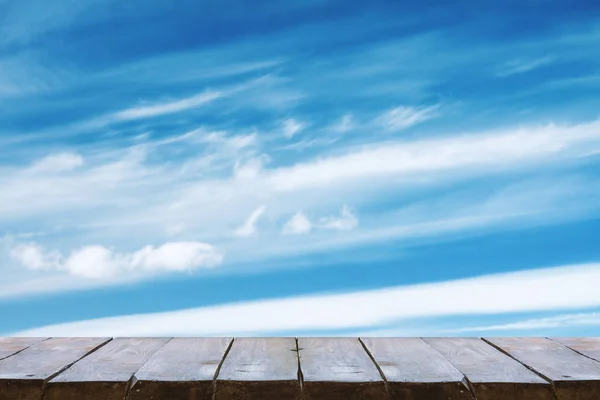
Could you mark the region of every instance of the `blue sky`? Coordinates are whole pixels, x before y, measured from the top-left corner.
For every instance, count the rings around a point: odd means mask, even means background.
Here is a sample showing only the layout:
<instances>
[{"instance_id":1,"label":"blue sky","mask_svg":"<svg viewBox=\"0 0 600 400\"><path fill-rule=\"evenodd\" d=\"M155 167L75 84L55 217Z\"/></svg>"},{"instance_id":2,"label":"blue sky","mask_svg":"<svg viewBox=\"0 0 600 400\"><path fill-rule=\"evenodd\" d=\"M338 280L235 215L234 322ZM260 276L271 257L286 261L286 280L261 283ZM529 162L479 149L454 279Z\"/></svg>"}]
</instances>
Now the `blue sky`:
<instances>
[{"instance_id":1,"label":"blue sky","mask_svg":"<svg viewBox=\"0 0 600 400\"><path fill-rule=\"evenodd\" d=\"M600 319L600 77L600 4L583 1L476 2L306 1L175 1L55 0L0 1L0 335L392 335L599 335Z\"/></svg>"}]
</instances>

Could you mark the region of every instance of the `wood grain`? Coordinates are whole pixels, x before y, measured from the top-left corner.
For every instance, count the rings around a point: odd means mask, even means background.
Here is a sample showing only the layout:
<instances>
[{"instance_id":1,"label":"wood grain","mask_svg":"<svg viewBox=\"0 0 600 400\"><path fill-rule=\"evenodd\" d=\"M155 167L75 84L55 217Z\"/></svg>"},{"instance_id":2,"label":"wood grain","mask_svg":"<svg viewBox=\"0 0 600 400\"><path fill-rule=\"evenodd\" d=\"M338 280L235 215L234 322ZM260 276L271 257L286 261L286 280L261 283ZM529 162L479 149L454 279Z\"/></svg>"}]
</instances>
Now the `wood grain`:
<instances>
[{"instance_id":1,"label":"wood grain","mask_svg":"<svg viewBox=\"0 0 600 400\"><path fill-rule=\"evenodd\" d=\"M152 356L142 368L134 375L133 384L129 392L128 399L133 400L211 400L213 395L213 381L217 370L232 340L231 338L175 338L168 343Z\"/></svg>"},{"instance_id":2,"label":"wood grain","mask_svg":"<svg viewBox=\"0 0 600 400\"><path fill-rule=\"evenodd\" d=\"M376 366L357 338L299 338L300 363L303 379L303 397L312 400L382 400L387 398L384 381Z\"/></svg>"},{"instance_id":3,"label":"wood grain","mask_svg":"<svg viewBox=\"0 0 600 400\"><path fill-rule=\"evenodd\" d=\"M48 382L44 392L44 400L79 400L83 399L94 400L124 400L132 377L138 370L150 357L170 340L169 338L116 338L88 356L82 359Z\"/></svg>"},{"instance_id":4,"label":"wood grain","mask_svg":"<svg viewBox=\"0 0 600 400\"><path fill-rule=\"evenodd\" d=\"M486 338L486 340L498 347L522 363L551 380L559 400L595 400L600 399L600 363L581 355L559 343L545 338L516 338Z\"/></svg>"},{"instance_id":5,"label":"wood grain","mask_svg":"<svg viewBox=\"0 0 600 400\"><path fill-rule=\"evenodd\" d=\"M0 340L0 361L19 352L29 347L34 344L42 341L47 338L21 337L2 337Z\"/></svg>"},{"instance_id":6,"label":"wood grain","mask_svg":"<svg viewBox=\"0 0 600 400\"><path fill-rule=\"evenodd\" d=\"M466 376L473 392L478 400L550 400L554 398L550 384L541 377L485 342L478 338L424 338L424 340L439 352L447 359L462 373Z\"/></svg>"},{"instance_id":7,"label":"wood grain","mask_svg":"<svg viewBox=\"0 0 600 400\"><path fill-rule=\"evenodd\" d=\"M467 386L464 375L460 372L444 357L420 338L361 338L364 344L383 373L388 384L388 388L391 400L469 400L474 399Z\"/></svg>"},{"instance_id":8,"label":"wood grain","mask_svg":"<svg viewBox=\"0 0 600 400\"><path fill-rule=\"evenodd\" d=\"M572 338L562 337L560 338L551 338L551 339L568 347L579 353L580 353L597 361L600 361L600 337L585 337L587 338L576 337Z\"/></svg>"},{"instance_id":9,"label":"wood grain","mask_svg":"<svg viewBox=\"0 0 600 400\"><path fill-rule=\"evenodd\" d=\"M223 363L216 382L216 400L227 400L234 399L253 400L257 399L266 400L294 400L300 398L300 385L298 377L298 362L297 347L295 338L240 338L235 340Z\"/></svg>"},{"instance_id":10,"label":"wood grain","mask_svg":"<svg viewBox=\"0 0 600 400\"><path fill-rule=\"evenodd\" d=\"M61 371L107 342L110 338L53 338L35 344L15 355L0 361L0 400L41 400L45 382Z\"/></svg>"}]
</instances>

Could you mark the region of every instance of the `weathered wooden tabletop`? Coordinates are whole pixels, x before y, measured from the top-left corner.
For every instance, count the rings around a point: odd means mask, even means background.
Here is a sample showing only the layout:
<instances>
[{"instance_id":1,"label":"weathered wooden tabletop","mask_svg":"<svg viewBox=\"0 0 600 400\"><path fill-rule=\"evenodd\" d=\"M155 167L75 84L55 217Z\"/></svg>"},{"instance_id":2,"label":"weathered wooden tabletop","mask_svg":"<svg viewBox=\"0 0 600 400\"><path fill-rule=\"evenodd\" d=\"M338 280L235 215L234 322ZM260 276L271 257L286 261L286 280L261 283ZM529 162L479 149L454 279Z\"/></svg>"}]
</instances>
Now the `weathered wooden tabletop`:
<instances>
[{"instance_id":1,"label":"weathered wooden tabletop","mask_svg":"<svg viewBox=\"0 0 600 400\"><path fill-rule=\"evenodd\" d=\"M235 338L0 338L0 400L125 400L214 400L282 400L293 399L338 400L396 399L409 400L528 400L600 400L600 338Z\"/></svg>"}]
</instances>

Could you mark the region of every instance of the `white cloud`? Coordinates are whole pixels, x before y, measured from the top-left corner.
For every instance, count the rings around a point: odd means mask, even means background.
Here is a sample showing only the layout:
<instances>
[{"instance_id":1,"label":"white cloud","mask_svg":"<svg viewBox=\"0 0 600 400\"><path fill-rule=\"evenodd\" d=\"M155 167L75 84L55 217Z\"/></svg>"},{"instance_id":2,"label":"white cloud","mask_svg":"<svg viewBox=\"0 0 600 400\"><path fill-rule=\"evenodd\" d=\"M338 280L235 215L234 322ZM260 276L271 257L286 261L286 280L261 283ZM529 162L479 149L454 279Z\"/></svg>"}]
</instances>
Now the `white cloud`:
<instances>
[{"instance_id":1,"label":"white cloud","mask_svg":"<svg viewBox=\"0 0 600 400\"><path fill-rule=\"evenodd\" d=\"M433 118L435 116L434 111L438 109L438 106L425 107L421 108L400 106L386 112L377 119L377 122L386 129L392 131L398 131L403 130Z\"/></svg>"},{"instance_id":2,"label":"white cloud","mask_svg":"<svg viewBox=\"0 0 600 400\"><path fill-rule=\"evenodd\" d=\"M66 171L66 167L76 165L77 157L67 162L67 157L56 163L52 163L55 173L43 173L39 166L51 166L45 158L35 164L36 168L0 170L0 185L3 189L0 193L0 213L2 217L14 218L18 216L33 216L45 212L73 212L80 207L89 208L94 206L115 204L131 194L132 189L140 190L151 186L155 195L161 185L167 183L166 175L158 174L160 167L147 167L143 165L146 153L143 149L137 148L117 153L118 158L113 154L102 157L102 163L89 162L86 168L81 168L71 171ZM153 181L145 180L151 176ZM171 175L170 183L174 182Z\"/></svg>"},{"instance_id":3,"label":"white cloud","mask_svg":"<svg viewBox=\"0 0 600 400\"><path fill-rule=\"evenodd\" d=\"M520 168L537 167L546 163L577 159L600 147L600 122L565 126L551 125L502 131L440 137L423 140L391 141L370 146L336 150L340 154L305 160L288 167L264 169L264 158L248 162L248 155L223 152L217 161L198 161L198 165L187 165L186 172L198 170L204 176L215 170L220 173L232 167L231 158L240 160L237 166L239 176L254 177L253 182L265 196L273 196L278 192L307 191L304 200L310 195L309 190L323 190L338 191L340 187L360 188L361 193L372 193L384 187L396 187L418 180L426 180L432 184L504 170L514 171ZM98 165L91 161L68 176L39 177L20 170L4 169L0 171L0 215L9 218L19 215L38 216L45 212L51 213L77 209L91 209L102 204L120 204L119 210L127 209L128 214L138 215L142 212L138 200L145 199L144 209L148 209L152 201L157 210L165 207L162 201L175 202L185 198L193 198L209 209L218 203L212 200L222 195L243 202L255 199L247 190L247 183L228 179L201 180L192 182L177 178L182 167L178 165L145 165L143 154L131 153L116 161L102 159L105 164ZM308 204L293 204L294 209L305 208ZM208 197L207 192L218 190L218 194ZM154 217L146 216L155 219L161 214L154 211ZM179 188L184 186L189 188L185 193Z\"/></svg>"},{"instance_id":4,"label":"white cloud","mask_svg":"<svg viewBox=\"0 0 600 400\"><path fill-rule=\"evenodd\" d=\"M211 175L216 172L220 173L232 169L234 173L238 177L254 177L259 174L269 159L267 155L256 156L258 141L257 133L232 135L225 131L207 131L202 128L199 128L191 132L197 132L202 134L197 136L194 144L202 144L200 152L196 155L183 161L180 169L180 173L189 175L192 174L204 176ZM237 160L234 165L231 160Z\"/></svg>"},{"instance_id":5,"label":"white cloud","mask_svg":"<svg viewBox=\"0 0 600 400\"><path fill-rule=\"evenodd\" d=\"M129 264L135 269L136 268L152 271L157 271L164 270L181 272L201 267L213 268L221 264L223 257L213 246L204 243L196 242L171 242L158 247L147 246L131 255Z\"/></svg>"},{"instance_id":6,"label":"white cloud","mask_svg":"<svg viewBox=\"0 0 600 400\"><path fill-rule=\"evenodd\" d=\"M536 318L503 324L481 326L463 327L463 328L447 330L448 333L473 332L511 331L522 331L542 329L547 329L582 326L600 326L600 313L596 312L584 313L566 314L542 318Z\"/></svg>"},{"instance_id":7,"label":"white cloud","mask_svg":"<svg viewBox=\"0 0 600 400\"><path fill-rule=\"evenodd\" d=\"M504 64L498 68L500 69L496 74L496 76L501 77L505 77L523 73L531 71L543 66L547 65L555 61L556 58L549 56L528 60L514 60Z\"/></svg>"},{"instance_id":8,"label":"white cloud","mask_svg":"<svg viewBox=\"0 0 600 400\"><path fill-rule=\"evenodd\" d=\"M318 225L321 229L326 229L342 231L347 231L355 229L358 225L358 221L357 217L353 214L348 206L344 205L342 208L339 216L332 216L321 218Z\"/></svg>"},{"instance_id":9,"label":"white cloud","mask_svg":"<svg viewBox=\"0 0 600 400\"><path fill-rule=\"evenodd\" d=\"M133 253L117 253L110 249L99 245L86 246L73 251L66 259L58 250L47 251L35 243L14 245L10 253L11 257L25 267L34 270L53 270L66 272L73 276L96 279L108 279L124 274L156 273L189 271L199 268L212 268L221 264L223 257L213 246L198 242L169 242L158 247L147 246Z\"/></svg>"},{"instance_id":10,"label":"white cloud","mask_svg":"<svg viewBox=\"0 0 600 400\"><path fill-rule=\"evenodd\" d=\"M122 263L116 258L122 258L117 256L110 250L102 246L92 245L73 251L64 263L64 267L70 274L81 277L98 279L107 278L116 275ZM123 262L123 267L125 266Z\"/></svg>"},{"instance_id":11,"label":"white cloud","mask_svg":"<svg viewBox=\"0 0 600 400\"><path fill-rule=\"evenodd\" d=\"M91 243L119 243L129 246L155 242L169 224L185 222L187 232L192 232L210 243L227 246L228 260L235 264L235 257L255 260L363 245L393 238L418 239L499 229L509 226L525 226L535 223L552 223L563 218L575 218L597 214L597 183L587 176L571 184L544 181L533 191L528 184L514 189L512 193L497 193L498 197L511 199L491 208L491 198L497 190L492 188L473 197L449 198L434 206L424 205L415 211L410 207L400 215L387 216L376 213L360 217L363 228L345 235L321 235L316 240L298 241L292 247L290 238L272 234L281 232L281 226L267 226L276 229L261 236L277 241L277 246L249 246L247 241L224 241L244 218L237 211L248 204L263 204L271 210L274 220L290 216L298 210L311 210L313 231L320 229L319 218L323 212L339 206L344 199L352 199L353 205L363 208L361 204L410 185L420 185L422 180L435 189L436 184L504 170L510 172L564 162L576 162L595 148L600 149L600 122L559 126L554 125L417 140L391 141L370 146L336 149L336 154L302 161L291 167L265 168L252 179L223 178L220 174L231 172L232 161L243 157L232 158L217 174L201 179L182 177L175 162L162 164L146 162L143 152L103 154L86 157L85 167L64 174L36 175L13 168L0 167L0 216L10 223L24 219L50 222L46 225L27 227L32 230L52 230L60 221L62 246L81 246ZM0 293L16 293L12 282L2 281ZM257 229L253 226L238 232L251 235Z\"/></svg>"},{"instance_id":12,"label":"white cloud","mask_svg":"<svg viewBox=\"0 0 600 400\"><path fill-rule=\"evenodd\" d=\"M59 153L57 154L50 155L35 162L28 170L29 173L58 173L72 170L83 165L84 161L80 155L72 153Z\"/></svg>"},{"instance_id":13,"label":"white cloud","mask_svg":"<svg viewBox=\"0 0 600 400\"><path fill-rule=\"evenodd\" d=\"M228 138L227 144L232 147L238 149L249 147L255 144L257 140L257 133L252 134L232 136Z\"/></svg>"},{"instance_id":14,"label":"white cloud","mask_svg":"<svg viewBox=\"0 0 600 400\"><path fill-rule=\"evenodd\" d=\"M204 136L200 141L205 143L216 144L222 145L228 148L235 149L241 149L255 145L257 141L257 135L256 133L228 136L227 132L219 131L215 131L205 134Z\"/></svg>"},{"instance_id":15,"label":"white cloud","mask_svg":"<svg viewBox=\"0 0 600 400\"><path fill-rule=\"evenodd\" d=\"M116 113L111 116L111 119L118 121L125 121L159 116L174 113L198 107L220 98L221 94L217 92L206 92L188 98L146 106L133 107Z\"/></svg>"},{"instance_id":16,"label":"white cloud","mask_svg":"<svg viewBox=\"0 0 600 400\"><path fill-rule=\"evenodd\" d=\"M578 157L600 147L600 121L595 121L590 123L567 126L550 125L489 133L482 133L408 141L393 141L356 149L344 155L326 157L288 167L272 170L267 182L277 190L296 190L343 184L361 179L368 185L368 179L389 176L413 178L418 175L421 179L427 174L448 174L463 171L474 174L505 168L513 169L550 160L554 161L570 157Z\"/></svg>"},{"instance_id":17,"label":"white cloud","mask_svg":"<svg viewBox=\"0 0 600 400\"><path fill-rule=\"evenodd\" d=\"M339 294L302 296L269 300L261 300L237 304L229 304L161 313L115 317L49 326L18 333L22 335L41 336L183 336L236 335L242 334L263 335L271 332L346 329L374 329L396 323L400 324L407 319L467 315L492 315L508 313L542 311L571 310L600 306L600 293L597 289L597 284L600 280L600 264L585 264L489 275L443 282L421 284Z\"/></svg>"},{"instance_id":18,"label":"white cloud","mask_svg":"<svg viewBox=\"0 0 600 400\"><path fill-rule=\"evenodd\" d=\"M282 233L286 235L292 235L305 234L309 233L312 229L312 224L310 220L306 216L303 212L299 211L291 217L283 226Z\"/></svg>"},{"instance_id":19,"label":"white cloud","mask_svg":"<svg viewBox=\"0 0 600 400\"><path fill-rule=\"evenodd\" d=\"M254 210L241 227L235 230L234 235L240 237L247 237L251 236L255 234L257 230L256 225L258 221L264 213L267 207L263 205Z\"/></svg>"},{"instance_id":20,"label":"white cloud","mask_svg":"<svg viewBox=\"0 0 600 400\"><path fill-rule=\"evenodd\" d=\"M132 235L145 242L155 240L156 230L162 231L166 225L180 221L186 221L186 231L205 237L210 243L214 243L228 255L228 273L235 274L241 273L244 269L236 268L242 263L253 263L253 269L270 268L285 268L286 264L278 261L284 258L296 257L321 252L334 252L394 240L398 249L406 249L437 241L442 238L464 237L531 226L549 225L597 215L600 191L598 183L585 180L576 181L554 178L542 182L529 180L481 195L461 197L458 203L456 194L450 193L434 200L418 201L396 210L378 215L369 215L369 222L360 229L344 234L322 234L308 240L295 240L288 235L274 235L281 232L281 226L274 232L266 230L260 239L268 240L268 246L255 241L237 240L222 242L222 238L231 235L231 229L221 227L226 219L228 226L239 222L239 215L228 210L240 208L239 202L217 208L209 203L201 203L203 198L212 196L213 192L209 191L197 197L190 198L189 206L174 203L172 209L146 210L147 214L123 217L95 229L93 235L104 234L114 243L126 243ZM81 279L65 274L52 274L56 277L71 277L71 279L58 279L47 285L38 278L49 274L34 273L19 282L14 274L10 274L12 281L0 278L0 298L23 297L38 293L56 293L83 289L88 287L120 284L122 279L135 280L142 277L122 276L120 281L113 277L110 281ZM299 198L297 202L286 202L283 209L276 203L268 204L275 220L278 216L287 217L307 201ZM93 243L93 239L78 236L67 236L69 246L74 242ZM318 197L309 199L313 201L313 213L320 207L325 199ZM160 219L161 214L177 212L177 219ZM319 230L317 218L313 223L313 231ZM8 263L1 263L0 268L14 268ZM220 195L220 199L226 200L226 195ZM331 200L337 203L339 199L335 197ZM153 218L158 218L155 222L147 220ZM17 239L16 234L8 236Z\"/></svg>"},{"instance_id":21,"label":"white cloud","mask_svg":"<svg viewBox=\"0 0 600 400\"><path fill-rule=\"evenodd\" d=\"M288 118L290 119L285 120L283 124L283 132L285 137L290 138L291 138L305 128L305 124L302 123L292 118Z\"/></svg>"},{"instance_id":22,"label":"white cloud","mask_svg":"<svg viewBox=\"0 0 600 400\"><path fill-rule=\"evenodd\" d=\"M34 270L47 270L58 269L60 266L60 261L62 257L60 253L56 251L47 251L39 245L34 243L28 244L16 244L10 251L10 256L27 268Z\"/></svg>"},{"instance_id":23,"label":"white cloud","mask_svg":"<svg viewBox=\"0 0 600 400\"><path fill-rule=\"evenodd\" d=\"M302 211L299 211L290 218L284 225L282 230L282 234L287 235L309 234L315 226L320 229L330 230L347 231L355 229L359 223L357 217L353 214L348 206L344 205L341 210L339 216L331 216L320 218L317 224L313 224Z\"/></svg>"}]
</instances>

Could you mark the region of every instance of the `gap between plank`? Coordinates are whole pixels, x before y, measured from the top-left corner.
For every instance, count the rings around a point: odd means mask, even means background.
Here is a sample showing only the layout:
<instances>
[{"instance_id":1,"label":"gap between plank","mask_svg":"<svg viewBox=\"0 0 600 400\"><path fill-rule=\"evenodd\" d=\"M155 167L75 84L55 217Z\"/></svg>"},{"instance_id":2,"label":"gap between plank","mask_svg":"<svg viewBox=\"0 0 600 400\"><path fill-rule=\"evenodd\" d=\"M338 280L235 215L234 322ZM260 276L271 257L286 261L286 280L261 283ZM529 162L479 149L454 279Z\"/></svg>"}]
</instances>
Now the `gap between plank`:
<instances>
[{"instance_id":1,"label":"gap between plank","mask_svg":"<svg viewBox=\"0 0 600 400\"><path fill-rule=\"evenodd\" d=\"M535 374L539 376L545 380L549 383L551 387L554 400L559 400L557 395L555 386L552 380L548 377L522 362L518 359L510 354L499 346L490 341L485 338L481 337L480 339L486 343L499 351L510 358L516 361Z\"/></svg>"},{"instance_id":2,"label":"gap between plank","mask_svg":"<svg viewBox=\"0 0 600 400\"><path fill-rule=\"evenodd\" d=\"M477 400L477 396L472 383L465 374L456 367L447 357L426 341L424 337L419 337L419 339L429 347L439 354L463 376L461 382L466 388L470 394L472 399Z\"/></svg>"},{"instance_id":3,"label":"gap between plank","mask_svg":"<svg viewBox=\"0 0 600 400\"><path fill-rule=\"evenodd\" d=\"M47 386L47 383L54 378L76 363L89 355L93 353L108 343L113 340L112 336L92 349L79 358L65 366L55 373L51 375L46 379L44 380L42 388L41 398L44 399Z\"/></svg>"},{"instance_id":4,"label":"gap between plank","mask_svg":"<svg viewBox=\"0 0 600 400\"><path fill-rule=\"evenodd\" d=\"M137 380L135 376L144 365L160 350L167 344L171 342L174 338L170 338L151 355L132 375L130 379L128 380L124 398L125 400L129 399L131 393L131 389L132 389Z\"/></svg>"},{"instance_id":5,"label":"gap between plank","mask_svg":"<svg viewBox=\"0 0 600 400\"><path fill-rule=\"evenodd\" d=\"M297 358L298 367L297 376L299 383L301 396L302 398L303 386L303 374L301 368L300 353L299 340L296 336L295 338Z\"/></svg>"},{"instance_id":6,"label":"gap between plank","mask_svg":"<svg viewBox=\"0 0 600 400\"><path fill-rule=\"evenodd\" d=\"M363 342L362 338L358 337L358 341L362 346L364 350L374 364L381 376L383 380L385 390L387 399L391 399L388 382L386 377L379 365L376 361L374 357L368 349L364 342Z\"/></svg>"},{"instance_id":7,"label":"gap between plank","mask_svg":"<svg viewBox=\"0 0 600 400\"><path fill-rule=\"evenodd\" d=\"M235 337L233 337L230 342L215 372L213 379L212 385L213 387L212 400L216 400L217 379L223 364L229 353L232 347L235 340Z\"/></svg>"},{"instance_id":8,"label":"gap between plank","mask_svg":"<svg viewBox=\"0 0 600 400\"><path fill-rule=\"evenodd\" d=\"M14 353L9 355L2 358L0 358L0 361L4 360L8 358L18 354L29 348L34 345L36 345L50 339L51 338L46 338L38 342L35 342Z\"/></svg>"},{"instance_id":9,"label":"gap between plank","mask_svg":"<svg viewBox=\"0 0 600 400\"><path fill-rule=\"evenodd\" d=\"M549 340L550 340L571 350L582 356L590 359L596 362L600 362L600 359L597 359L582 353L566 344L560 342L549 337L544 337Z\"/></svg>"}]
</instances>

